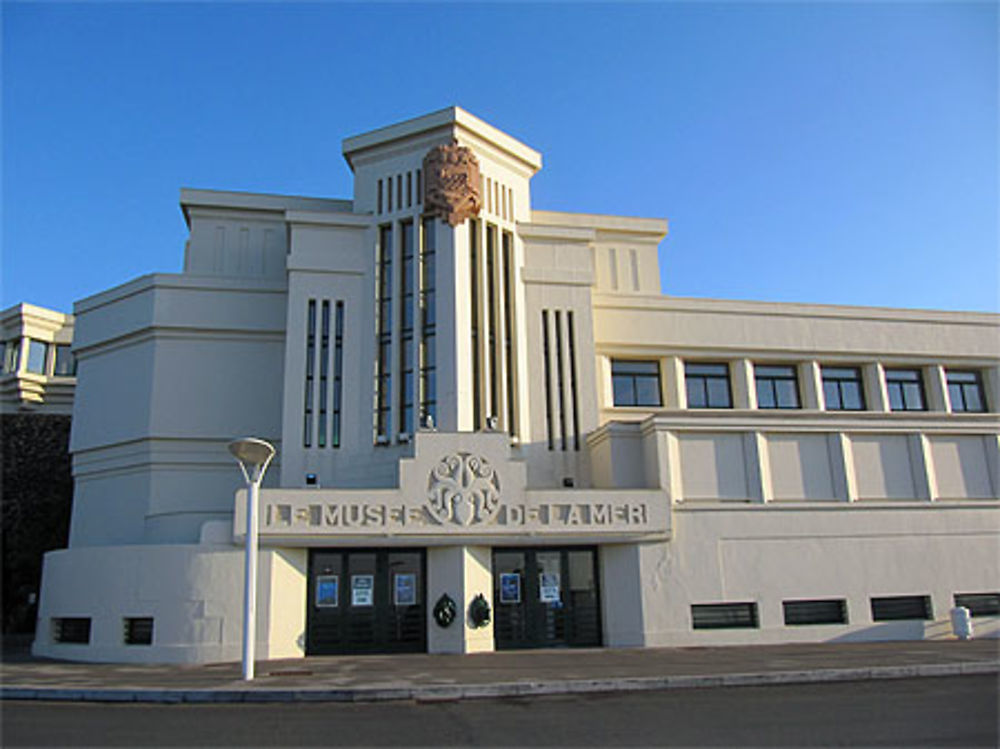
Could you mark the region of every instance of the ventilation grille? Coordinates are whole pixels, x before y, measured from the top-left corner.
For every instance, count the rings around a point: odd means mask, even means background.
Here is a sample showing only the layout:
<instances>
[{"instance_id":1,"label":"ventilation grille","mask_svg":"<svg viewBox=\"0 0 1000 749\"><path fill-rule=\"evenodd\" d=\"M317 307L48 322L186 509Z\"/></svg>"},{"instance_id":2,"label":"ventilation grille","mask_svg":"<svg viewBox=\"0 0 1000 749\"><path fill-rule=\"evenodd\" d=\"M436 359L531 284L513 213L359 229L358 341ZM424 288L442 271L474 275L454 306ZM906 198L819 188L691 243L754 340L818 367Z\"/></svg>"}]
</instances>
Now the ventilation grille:
<instances>
[{"instance_id":1,"label":"ventilation grille","mask_svg":"<svg viewBox=\"0 0 1000 749\"><path fill-rule=\"evenodd\" d=\"M739 602L737 603L697 604L691 606L692 618L693 629L755 628L759 626L758 620L757 605L753 602Z\"/></svg>"}]
</instances>

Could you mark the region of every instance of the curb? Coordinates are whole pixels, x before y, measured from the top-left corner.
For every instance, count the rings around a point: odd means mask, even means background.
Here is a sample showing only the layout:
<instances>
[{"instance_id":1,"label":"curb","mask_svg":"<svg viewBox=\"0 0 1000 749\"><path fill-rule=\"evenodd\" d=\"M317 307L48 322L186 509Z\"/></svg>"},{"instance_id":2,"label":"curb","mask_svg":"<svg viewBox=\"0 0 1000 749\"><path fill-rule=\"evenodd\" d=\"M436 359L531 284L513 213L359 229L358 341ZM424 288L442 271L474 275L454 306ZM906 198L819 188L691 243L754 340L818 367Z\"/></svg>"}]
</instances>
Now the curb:
<instances>
[{"instance_id":1,"label":"curb","mask_svg":"<svg viewBox=\"0 0 1000 749\"><path fill-rule=\"evenodd\" d=\"M131 702L169 704L186 703L371 702L411 700L420 703L444 702L474 699L645 691L676 689L797 684L990 674L1000 673L1000 661L976 661L950 664L937 664L700 675L511 682L486 684L393 687L256 689L252 687L230 689L106 688L0 687L0 699L87 702Z\"/></svg>"}]
</instances>

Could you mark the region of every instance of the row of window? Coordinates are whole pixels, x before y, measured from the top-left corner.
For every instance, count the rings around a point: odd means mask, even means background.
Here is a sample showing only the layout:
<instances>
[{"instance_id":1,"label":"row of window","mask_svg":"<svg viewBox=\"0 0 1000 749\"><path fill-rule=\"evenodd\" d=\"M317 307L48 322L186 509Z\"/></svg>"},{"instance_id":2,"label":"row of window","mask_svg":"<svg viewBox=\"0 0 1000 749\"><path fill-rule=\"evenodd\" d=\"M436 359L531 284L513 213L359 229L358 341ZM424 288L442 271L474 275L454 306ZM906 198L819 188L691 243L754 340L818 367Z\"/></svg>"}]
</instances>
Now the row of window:
<instances>
[{"instance_id":1,"label":"row of window","mask_svg":"<svg viewBox=\"0 0 1000 749\"><path fill-rule=\"evenodd\" d=\"M555 450L558 444L564 452L569 449L580 451L580 435L574 314L572 310L553 310L543 309L541 313L543 358L543 370L548 450ZM568 428L572 429L571 443L568 432ZM553 372L555 376L554 384L552 378Z\"/></svg>"},{"instance_id":2,"label":"row of window","mask_svg":"<svg viewBox=\"0 0 1000 749\"><path fill-rule=\"evenodd\" d=\"M91 619L87 617L67 617L63 618L52 618L51 623L52 642L68 644L89 644L91 635ZM153 631L154 621L152 617L127 617L122 620L123 632L123 642L127 645L151 645L153 641Z\"/></svg>"},{"instance_id":3,"label":"row of window","mask_svg":"<svg viewBox=\"0 0 1000 749\"><path fill-rule=\"evenodd\" d=\"M692 628L700 629L759 628L758 606L756 602L726 602L691 605ZM821 625L828 624L849 624L847 599L786 600L782 602L784 625L789 626ZM870 597L871 621L933 620L933 609L930 596L926 595ZM954 606L968 608L972 617L1000 616L1000 593L963 593L953 595Z\"/></svg>"},{"instance_id":4,"label":"row of window","mask_svg":"<svg viewBox=\"0 0 1000 749\"><path fill-rule=\"evenodd\" d=\"M305 447L317 446L339 448L341 443L343 362L344 301L336 300L331 311L331 300L324 300L318 305L317 300L309 300L307 305L305 378L304 393L303 443Z\"/></svg>"},{"instance_id":5,"label":"row of window","mask_svg":"<svg viewBox=\"0 0 1000 749\"><path fill-rule=\"evenodd\" d=\"M41 375L68 377L76 375L76 362L70 345L52 344L29 337L21 339L13 339L2 342L2 374L15 374L20 371L22 356L24 356L23 371Z\"/></svg>"},{"instance_id":6,"label":"row of window","mask_svg":"<svg viewBox=\"0 0 1000 749\"><path fill-rule=\"evenodd\" d=\"M513 234L492 223L469 219L470 317L470 340L472 355L471 367L473 380L472 399L473 429L484 429L492 424L513 436L518 433L516 371L513 329L515 317L514 274L514 249Z\"/></svg>"},{"instance_id":7,"label":"row of window","mask_svg":"<svg viewBox=\"0 0 1000 749\"><path fill-rule=\"evenodd\" d=\"M418 405L420 421L436 419L436 223L434 218L426 217L419 221L407 220L379 227L375 269L376 313L376 339L374 423L376 444L388 444L393 431L404 440L416 430ZM400 380L396 397L397 423L391 424L394 369ZM394 342L398 347L398 358L394 362L392 354ZM399 237L398 248L393 236L398 227ZM398 309L394 310L394 299L398 299ZM400 271L393 271L398 263Z\"/></svg>"},{"instance_id":8,"label":"row of window","mask_svg":"<svg viewBox=\"0 0 1000 749\"><path fill-rule=\"evenodd\" d=\"M691 605L692 629L759 628L758 606L756 602L725 602ZM787 600L782 602L784 625L789 626L800 626L849 623L847 600L841 599ZM870 604L872 621L932 620L934 615L930 596L926 595L871 597ZM51 619L52 642L68 644L89 644L91 635L91 619L87 617L67 617ZM1000 593L963 593L953 595L954 606L967 608L972 617L1000 616ZM152 645L154 622L153 617L128 617L123 619L123 642L128 645Z\"/></svg>"},{"instance_id":9,"label":"row of window","mask_svg":"<svg viewBox=\"0 0 1000 749\"><path fill-rule=\"evenodd\" d=\"M422 171L418 169L414 172L410 171L403 174L392 175L377 181L376 211L378 215L406 209L422 203Z\"/></svg>"},{"instance_id":10,"label":"row of window","mask_svg":"<svg viewBox=\"0 0 1000 749\"><path fill-rule=\"evenodd\" d=\"M614 406L662 406L659 361L640 360L611 360ZM717 362L686 362L684 369L688 408L733 408L729 364ZM753 370L758 409L798 409L802 407L796 365L755 364ZM822 365L821 370L824 410L865 410L867 406L860 367ZM893 411L919 411L928 410L922 371L916 368L884 368L889 407ZM977 371L946 369L948 399L952 412L986 412L986 401L981 373Z\"/></svg>"},{"instance_id":11,"label":"row of window","mask_svg":"<svg viewBox=\"0 0 1000 749\"><path fill-rule=\"evenodd\" d=\"M482 177L483 203L485 211L504 220L514 220L514 198L512 189L489 177Z\"/></svg>"}]
</instances>

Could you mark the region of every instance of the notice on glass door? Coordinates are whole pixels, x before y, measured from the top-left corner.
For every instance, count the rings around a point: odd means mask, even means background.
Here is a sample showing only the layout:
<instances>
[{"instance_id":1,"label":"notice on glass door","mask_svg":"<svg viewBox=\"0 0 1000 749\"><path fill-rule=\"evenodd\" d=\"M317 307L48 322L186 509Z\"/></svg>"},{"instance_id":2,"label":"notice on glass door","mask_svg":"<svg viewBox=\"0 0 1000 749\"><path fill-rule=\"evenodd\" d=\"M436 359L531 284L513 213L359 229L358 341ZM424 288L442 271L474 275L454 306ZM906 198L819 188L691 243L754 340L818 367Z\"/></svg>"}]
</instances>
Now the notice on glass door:
<instances>
[{"instance_id":1,"label":"notice on glass door","mask_svg":"<svg viewBox=\"0 0 1000 749\"><path fill-rule=\"evenodd\" d=\"M544 572L539 575L539 598L541 602L548 603L560 602L560 577L558 573L550 572Z\"/></svg>"},{"instance_id":2,"label":"notice on glass door","mask_svg":"<svg viewBox=\"0 0 1000 749\"><path fill-rule=\"evenodd\" d=\"M352 575L351 584L352 597L351 598L352 606L358 607L373 606L373 584L374 576L369 574L363 574L361 575Z\"/></svg>"},{"instance_id":3,"label":"notice on glass door","mask_svg":"<svg viewBox=\"0 0 1000 749\"><path fill-rule=\"evenodd\" d=\"M334 575L325 575L316 577L316 607L336 607L338 604L338 576Z\"/></svg>"},{"instance_id":4,"label":"notice on glass door","mask_svg":"<svg viewBox=\"0 0 1000 749\"><path fill-rule=\"evenodd\" d=\"M408 606L417 604L416 585L416 575L412 573L400 573L395 575L394 582L394 604L397 606Z\"/></svg>"},{"instance_id":5,"label":"notice on glass door","mask_svg":"<svg viewBox=\"0 0 1000 749\"><path fill-rule=\"evenodd\" d=\"M501 573L500 578L500 602L503 604L516 604L521 602L521 589L520 574L516 573Z\"/></svg>"}]
</instances>

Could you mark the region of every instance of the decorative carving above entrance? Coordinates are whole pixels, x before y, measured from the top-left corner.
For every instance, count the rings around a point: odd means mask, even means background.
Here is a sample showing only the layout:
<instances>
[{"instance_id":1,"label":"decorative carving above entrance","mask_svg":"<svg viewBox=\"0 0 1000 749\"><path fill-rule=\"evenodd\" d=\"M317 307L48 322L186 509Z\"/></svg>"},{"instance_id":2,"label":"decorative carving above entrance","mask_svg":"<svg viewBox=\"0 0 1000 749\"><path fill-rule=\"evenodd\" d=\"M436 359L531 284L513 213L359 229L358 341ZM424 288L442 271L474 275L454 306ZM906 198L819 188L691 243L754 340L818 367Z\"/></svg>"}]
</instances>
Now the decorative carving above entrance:
<instances>
[{"instance_id":1,"label":"decorative carving above entrance","mask_svg":"<svg viewBox=\"0 0 1000 749\"><path fill-rule=\"evenodd\" d=\"M472 150L453 141L451 145L443 145L432 148L423 160L424 183L424 206L426 211L441 218L454 227L471 217L478 216L482 206L480 190L481 179L478 160Z\"/></svg>"},{"instance_id":2,"label":"decorative carving above entrance","mask_svg":"<svg viewBox=\"0 0 1000 749\"><path fill-rule=\"evenodd\" d=\"M464 452L458 452L442 459L430 472L427 489L428 506L432 516L441 523L453 523L464 526L487 522L493 519L500 507L500 480L495 470L485 457Z\"/></svg>"}]
</instances>

